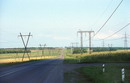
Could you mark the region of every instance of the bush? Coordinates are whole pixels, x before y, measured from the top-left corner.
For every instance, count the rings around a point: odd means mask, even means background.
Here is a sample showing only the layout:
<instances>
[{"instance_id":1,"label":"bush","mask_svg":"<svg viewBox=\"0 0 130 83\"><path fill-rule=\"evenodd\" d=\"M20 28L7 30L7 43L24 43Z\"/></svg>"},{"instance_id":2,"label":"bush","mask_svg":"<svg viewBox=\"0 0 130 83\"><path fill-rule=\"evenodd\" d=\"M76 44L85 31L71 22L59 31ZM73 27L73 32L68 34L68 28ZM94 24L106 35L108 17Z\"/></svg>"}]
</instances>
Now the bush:
<instances>
[{"instance_id":1,"label":"bush","mask_svg":"<svg viewBox=\"0 0 130 83\"><path fill-rule=\"evenodd\" d=\"M106 48L93 48L93 52L97 52L106 51L116 51L118 49L114 48L108 48L104 47Z\"/></svg>"}]
</instances>

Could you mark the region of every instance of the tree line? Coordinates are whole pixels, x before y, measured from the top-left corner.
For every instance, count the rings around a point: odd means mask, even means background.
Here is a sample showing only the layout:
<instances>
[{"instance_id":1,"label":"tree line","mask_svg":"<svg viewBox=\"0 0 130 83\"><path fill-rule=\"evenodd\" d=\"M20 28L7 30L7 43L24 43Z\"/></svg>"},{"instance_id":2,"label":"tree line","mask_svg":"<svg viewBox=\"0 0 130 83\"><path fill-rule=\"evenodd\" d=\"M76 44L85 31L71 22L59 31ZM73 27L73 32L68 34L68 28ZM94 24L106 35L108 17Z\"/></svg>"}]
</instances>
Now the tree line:
<instances>
[{"instance_id":1,"label":"tree line","mask_svg":"<svg viewBox=\"0 0 130 83\"><path fill-rule=\"evenodd\" d=\"M24 51L24 49L16 49L18 50L14 49L0 49L0 54L13 53L22 53L26 52L27 53L31 53L31 51L30 50Z\"/></svg>"}]
</instances>

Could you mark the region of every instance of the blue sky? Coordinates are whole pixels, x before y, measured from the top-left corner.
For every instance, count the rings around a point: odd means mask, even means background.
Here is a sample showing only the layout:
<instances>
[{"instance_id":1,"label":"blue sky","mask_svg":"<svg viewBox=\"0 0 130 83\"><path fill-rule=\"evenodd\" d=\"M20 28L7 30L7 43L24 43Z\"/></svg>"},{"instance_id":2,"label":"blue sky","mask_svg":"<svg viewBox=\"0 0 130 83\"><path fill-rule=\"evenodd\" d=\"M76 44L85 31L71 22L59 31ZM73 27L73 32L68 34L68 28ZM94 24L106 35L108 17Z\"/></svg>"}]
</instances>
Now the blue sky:
<instances>
[{"instance_id":1,"label":"blue sky","mask_svg":"<svg viewBox=\"0 0 130 83\"><path fill-rule=\"evenodd\" d=\"M30 38L29 45L29 47L37 46L40 44L45 44L45 43L50 47L59 47L70 46L71 41L72 42L79 42L80 44L79 37L81 36L77 36L77 33L76 33L79 29L87 31L92 30L96 32L103 24L117 6L121 0L0 0L0 47L4 48L5 47L23 47L21 40L18 36L20 32L23 34L28 34L30 31L32 35L34 36ZM98 40L104 38L112 34L130 22L130 1L128 0L124 0L120 7L118 9L114 14L113 16L105 26L97 35L93 40L93 44L91 45L98 47L102 46L102 40ZM130 25L112 37L109 39L105 40L105 47L109 44L113 44L113 46L123 46L125 40L121 37L123 37L125 32L130 35L129 33L130 29ZM85 36L84 37L84 46L88 46L88 35L87 35ZM25 40L27 39L26 37Z\"/></svg>"}]
</instances>

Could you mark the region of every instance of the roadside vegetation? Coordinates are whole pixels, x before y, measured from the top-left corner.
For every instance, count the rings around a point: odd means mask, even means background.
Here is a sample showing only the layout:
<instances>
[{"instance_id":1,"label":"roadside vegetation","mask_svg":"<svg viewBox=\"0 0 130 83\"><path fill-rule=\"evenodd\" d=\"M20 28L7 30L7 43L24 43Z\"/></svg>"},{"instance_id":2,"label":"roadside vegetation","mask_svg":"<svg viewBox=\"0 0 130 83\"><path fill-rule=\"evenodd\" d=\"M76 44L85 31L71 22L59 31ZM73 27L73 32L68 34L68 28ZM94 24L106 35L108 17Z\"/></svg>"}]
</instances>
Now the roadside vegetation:
<instances>
[{"instance_id":1,"label":"roadside vegetation","mask_svg":"<svg viewBox=\"0 0 130 83\"><path fill-rule=\"evenodd\" d=\"M65 56L65 57L64 63L115 63L119 62L117 63L122 62L130 62L130 51L123 51L119 50L121 51L114 51L108 52L110 51L100 52L94 52L91 54L86 53L80 54L69 54Z\"/></svg>"},{"instance_id":2,"label":"roadside vegetation","mask_svg":"<svg viewBox=\"0 0 130 83\"><path fill-rule=\"evenodd\" d=\"M105 68L105 72L103 72L103 67L98 65L99 66L94 65L96 66L88 66L79 68L74 71L70 72L68 72L64 73L64 75L65 83L130 83L130 64L118 65L118 63L129 63L130 61L130 51L128 50L118 50L114 51L110 51L94 52L90 53L92 54L84 53L81 54L77 53L75 54L69 53L65 56L64 63L69 64L77 64L81 65L79 64L94 63L107 63L105 64L109 63L109 65L106 65ZM126 81L122 82L122 78L121 74L122 76L121 69L124 68L125 70L125 80ZM116 63L115 65L111 63Z\"/></svg>"},{"instance_id":3,"label":"roadside vegetation","mask_svg":"<svg viewBox=\"0 0 130 83\"><path fill-rule=\"evenodd\" d=\"M130 83L130 78L129 80L130 76L130 65L126 64L128 65L106 65L105 68L105 72L103 72L103 70L102 66L92 66L82 67L78 69L75 70L75 72L66 72L64 76L65 76L65 83L125 83ZM125 77L124 82L122 80L122 74L121 69L124 68L125 70ZM73 79L73 82L72 81Z\"/></svg>"}]
</instances>

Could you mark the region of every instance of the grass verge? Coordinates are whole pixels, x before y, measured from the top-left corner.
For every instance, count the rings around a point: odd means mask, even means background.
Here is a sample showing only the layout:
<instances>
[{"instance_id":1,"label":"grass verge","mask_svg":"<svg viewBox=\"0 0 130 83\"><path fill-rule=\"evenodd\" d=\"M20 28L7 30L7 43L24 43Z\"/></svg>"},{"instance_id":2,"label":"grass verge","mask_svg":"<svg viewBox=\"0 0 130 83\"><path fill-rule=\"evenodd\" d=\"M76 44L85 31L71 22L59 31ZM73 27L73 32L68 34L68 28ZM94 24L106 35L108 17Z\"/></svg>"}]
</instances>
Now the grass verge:
<instances>
[{"instance_id":1,"label":"grass verge","mask_svg":"<svg viewBox=\"0 0 130 83\"><path fill-rule=\"evenodd\" d=\"M106 68L105 72L102 71L102 67L100 66L94 66L86 67L82 67L76 70L78 72L83 75L88 79L91 80L91 83L130 83L130 78L129 80L130 76L130 65L114 66L116 65L107 65L109 66L105 66L105 70ZM124 68L125 68L125 80L126 81L122 82L121 75L121 69Z\"/></svg>"}]
</instances>

